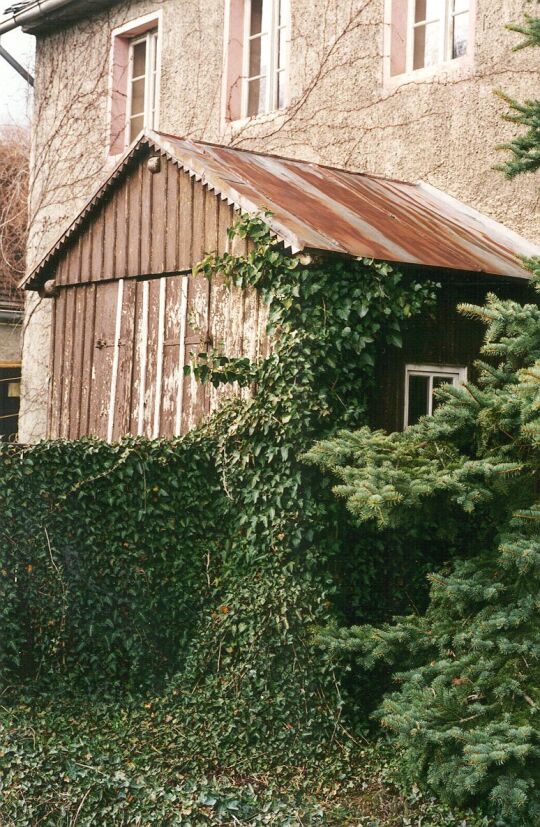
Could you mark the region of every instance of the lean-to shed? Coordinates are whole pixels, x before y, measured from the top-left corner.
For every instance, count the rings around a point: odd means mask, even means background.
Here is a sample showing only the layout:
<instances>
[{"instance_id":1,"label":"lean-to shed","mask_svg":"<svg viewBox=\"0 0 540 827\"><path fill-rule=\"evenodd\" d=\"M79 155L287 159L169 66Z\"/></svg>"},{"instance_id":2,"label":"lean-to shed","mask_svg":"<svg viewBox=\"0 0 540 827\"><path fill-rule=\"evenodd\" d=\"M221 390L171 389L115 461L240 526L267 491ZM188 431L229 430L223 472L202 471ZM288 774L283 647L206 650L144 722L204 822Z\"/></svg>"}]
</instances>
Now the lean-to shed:
<instances>
[{"instance_id":1,"label":"lean-to shed","mask_svg":"<svg viewBox=\"0 0 540 827\"><path fill-rule=\"evenodd\" d=\"M255 293L226 289L217 276L211 283L190 271L208 252L229 250L228 230L238 213L269 211L271 231L293 252L309 250L399 262L445 282L439 314L412 329L402 351L380 353L373 417L377 425L400 428L444 376L461 378L477 356L480 335L465 321L457 323L454 308L457 300L479 299L492 287L523 298L527 275L517 256L538 254L538 249L521 237L426 184L413 184L145 131L23 284L50 297L54 304L50 376L48 436L75 438L89 433L110 440L127 433L166 437L186 431L220 402L216 391L184 376L183 368L193 353L215 345L229 354L255 357L267 352L264 309ZM240 253L245 242L235 242Z\"/></svg>"}]
</instances>

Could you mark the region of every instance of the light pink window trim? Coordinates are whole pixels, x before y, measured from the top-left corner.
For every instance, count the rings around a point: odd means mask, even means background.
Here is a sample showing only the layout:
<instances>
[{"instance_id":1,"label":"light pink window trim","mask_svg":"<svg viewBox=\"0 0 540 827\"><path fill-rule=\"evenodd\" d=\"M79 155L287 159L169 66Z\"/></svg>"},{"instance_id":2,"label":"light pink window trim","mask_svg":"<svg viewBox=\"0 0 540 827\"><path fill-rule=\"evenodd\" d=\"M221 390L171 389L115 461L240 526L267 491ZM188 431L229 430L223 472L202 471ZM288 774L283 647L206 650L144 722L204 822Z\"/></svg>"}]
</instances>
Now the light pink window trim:
<instances>
[{"instance_id":1,"label":"light pink window trim","mask_svg":"<svg viewBox=\"0 0 540 827\"><path fill-rule=\"evenodd\" d=\"M383 86L390 90L398 86L413 82L427 82L439 75L447 75L453 77L462 77L469 74L474 65L476 14L476 0L469 0L469 26L467 54L457 58L447 59L428 67L412 69L412 44L409 36L414 16L414 0L385 0L383 48ZM404 72L394 73L400 64L405 66Z\"/></svg>"},{"instance_id":2,"label":"light pink window trim","mask_svg":"<svg viewBox=\"0 0 540 827\"><path fill-rule=\"evenodd\" d=\"M241 123L270 116L280 110L271 106L270 102L275 93L275 81L277 53L277 42L272 44L272 59L268 68L268 76L272 75L272 81L269 85L267 77L267 98L265 110L258 115L247 117L247 104L248 86L247 81L249 56L248 51L250 0L226 0L225 9L223 78L222 99L222 120L224 124L228 122L237 122ZM285 0L283 11L287 33L283 73L285 109L289 99L289 68L291 17L289 0ZM275 7L271 18L275 21L276 12ZM272 37L277 36L273 26ZM277 6L276 0L273 6Z\"/></svg>"},{"instance_id":3,"label":"light pink window trim","mask_svg":"<svg viewBox=\"0 0 540 827\"><path fill-rule=\"evenodd\" d=\"M155 124L157 128L159 117L159 100L161 57L162 14L160 10L131 21L113 30L111 36L109 72L108 119L107 133L108 137L109 154L114 155L120 154L125 150L127 138L129 134L127 122L127 93L129 78L129 46L132 39L154 29L158 30L155 117Z\"/></svg>"}]
</instances>

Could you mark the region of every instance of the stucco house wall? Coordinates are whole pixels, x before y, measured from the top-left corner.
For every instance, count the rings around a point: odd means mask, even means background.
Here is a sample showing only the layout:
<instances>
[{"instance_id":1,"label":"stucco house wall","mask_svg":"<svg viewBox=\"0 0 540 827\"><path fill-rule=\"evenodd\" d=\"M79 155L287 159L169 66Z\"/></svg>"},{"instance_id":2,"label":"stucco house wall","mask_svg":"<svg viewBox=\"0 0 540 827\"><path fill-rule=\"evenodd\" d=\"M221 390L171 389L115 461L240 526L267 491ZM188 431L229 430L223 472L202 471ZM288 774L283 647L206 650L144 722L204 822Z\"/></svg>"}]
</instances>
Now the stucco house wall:
<instances>
[{"instance_id":1,"label":"stucco house wall","mask_svg":"<svg viewBox=\"0 0 540 827\"><path fill-rule=\"evenodd\" d=\"M435 185L534 241L540 238L537 184L533 176L509 182L491 168L498 159L495 146L512 136L516 129L500 120L505 105L493 95L497 87L518 99L532 96L537 68L531 51L511 52L518 37L504 30L505 23L519 20L524 10L522 0L476 0L472 7L475 18L472 60L423 80L413 76L400 83L385 80L388 46L388 27L385 23L386 0L292 0L289 57L289 106L281 112L231 124L225 120L224 71L229 0L141 0L119 5L75 25L37 38L35 120L33 138L31 217L28 265L31 270L115 161L108 149L109 73L111 31L143 15L161 10L162 24L159 129L178 135L285 155L413 181L421 179ZM23 356L23 380L20 440L29 442L44 436L49 354L50 302L29 298Z\"/></svg>"}]
</instances>

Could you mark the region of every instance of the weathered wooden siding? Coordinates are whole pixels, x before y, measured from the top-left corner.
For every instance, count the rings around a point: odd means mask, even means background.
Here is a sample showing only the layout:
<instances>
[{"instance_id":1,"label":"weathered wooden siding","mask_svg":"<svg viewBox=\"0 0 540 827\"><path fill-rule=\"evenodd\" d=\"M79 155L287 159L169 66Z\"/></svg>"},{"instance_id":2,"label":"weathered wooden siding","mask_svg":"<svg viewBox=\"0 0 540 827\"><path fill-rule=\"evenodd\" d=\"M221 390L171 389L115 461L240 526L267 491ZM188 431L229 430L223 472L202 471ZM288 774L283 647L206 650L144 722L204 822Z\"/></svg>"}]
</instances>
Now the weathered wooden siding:
<instances>
[{"instance_id":1,"label":"weathered wooden siding","mask_svg":"<svg viewBox=\"0 0 540 827\"><path fill-rule=\"evenodd\" d=\"M160 172L151 174L144 161L129 169L116 188L110 191L104 202L99 203L85 225L73 235L58 264L56 278L57 285L78 284L145 275L157 275L188 270L207 253L215 251L224 252L228 246L227 229L234 221L235 209L163 157Z\"/></svg>"},{"instance_id":2,"label":"weathered wooden siding","mask_svg":"<svg viewBox=\"0 0 540 827\"><path fill-rule=\"evenodd\" d=\"M376 365L375 383L372 395L371 414L371 426L391 431L402 430L404 421L405 365L410 364L446 365L465 366L468 370L468 378L475 382L477 377L474 365L475 360L479 358L485 327L478 322L465 317L456 310L459 303L483 304L489 291L502 298L510 298L522 302L535 302L534 294L526 282L506 281L501 277L491 278L478 274L465 274L436 271L430 274L423 270L419 275L423 278L431 277L433 281L440 281L441 285L436 306L431 313L426 313L410 322L404 335L402 348L390 346L379 350Z\"/></svg>"},{"instance_id":3,"label":"weathered wooden siding","mask_svg":"<svg viewBox=\"0 0 540 827\"><path fill-rule=\"evenodd\" d=\"M222 351L230 355L247 356L261 355L267 346L262 321L265 311L256 295L234 289L227 291L219 281L206 290L191 277L184 275L140 280L130 279L63 287L55 300L52 380L48 435L73 439L89 434L113 441L128 433L151 437L170 436L187 431L218 406L220 399L234 391L199 385L191 376L184 376L183 368L197 352L207 351L211 341Z\"/></svg>"},{"instance_id":4,"label":"weathered wooden siding","mask_svg":"<svg viewBox=\"0 0 540 827\"><path fill-rule=\"evenodd\" d=\"M203 275L193 276L190 269L209 252L225 252L231 245L226 232L235 220L235 210L163 158L160 173L151 174L144 163L134 168L70 244L57 269L54 317L49 420L49 437L73 438L89 434L114 441L126 433L150 436L172 436L189 430L217 407L222 397L238 390L199 385L191 376L184 377L183 369L194 354L214 348L231 356L257 356L266 352L265 309L256 293L226 288L219 274L210 283ZM234 241L234 252L246 252L246 242Z\"/></svg>"}]
</instances>

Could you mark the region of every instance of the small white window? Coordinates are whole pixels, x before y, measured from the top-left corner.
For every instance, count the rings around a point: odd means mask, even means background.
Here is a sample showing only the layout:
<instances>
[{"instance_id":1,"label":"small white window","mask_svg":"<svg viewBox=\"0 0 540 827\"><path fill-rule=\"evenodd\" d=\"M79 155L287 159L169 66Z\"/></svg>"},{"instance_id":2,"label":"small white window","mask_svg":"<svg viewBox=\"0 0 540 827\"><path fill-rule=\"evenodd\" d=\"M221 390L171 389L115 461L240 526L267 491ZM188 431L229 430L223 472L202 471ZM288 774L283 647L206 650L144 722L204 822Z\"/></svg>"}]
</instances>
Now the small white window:
<instances>
[{"instance_id":1,"label":"small white window","mask_svg":"<svg viewBox=\"0 0 540 827\"><path fill-rule=\"evenodd\" d=\"M457 386L467 381L467 369L463 367L434 365L410 365L405 366L405 390L404 427L416 424L421 416L431 416L437 406L438 402L433 392L445 384Z\"/></svg>"},{"instance_id":2,"label":"small white window","mask_svg":"<svg viewBox=\"0 0 540 827\"><path fill-rule=\"evenodd\" d=\"M472 0L391 0L391 15L390 72L392 76L429 68L467 55L469 51L471 13Z\"/></svg>"},{"instance_id":3,"label":"small white window","mask_svg":"<svg viewBox=\"0 0 540 827\"><path fill-rule=\"evenodd\" d=\"M121 154L136 137L143 128L157 129L159 120L160 33L162 29L162 15L160 10L130 21L111 32L111 46L109 78L108 124L109 128L109 152L112 156Z\"/></svg>"},{"instance_id":4,"label":"small white window","mask_svg":"<svg viewBox=\"0 0 540 827\"><path fill-rule=\"evenodd\" d=\"M243 86L241 117L249 117L283 108L286 104L288 0L245 0L244 15Z\"/></svg>"},{"instance_id":5,"label":"small white window","mask_svg":"<svg viewBox=\"0 0 540 827\"><path fill-rule=\"evenodd\" d=\"M129 71L127 95L127 107L126 111L127 123L126 135L127 145L131 143L143 128L154 129L156 116L158 55L158 30L152 30L130 41L129 50Z\"/></svg>"}]
</instances>

